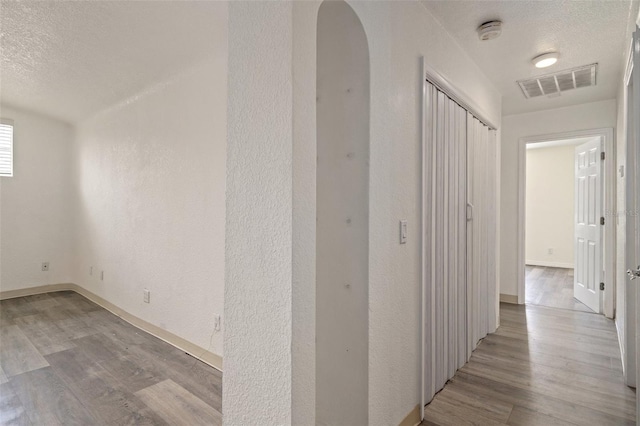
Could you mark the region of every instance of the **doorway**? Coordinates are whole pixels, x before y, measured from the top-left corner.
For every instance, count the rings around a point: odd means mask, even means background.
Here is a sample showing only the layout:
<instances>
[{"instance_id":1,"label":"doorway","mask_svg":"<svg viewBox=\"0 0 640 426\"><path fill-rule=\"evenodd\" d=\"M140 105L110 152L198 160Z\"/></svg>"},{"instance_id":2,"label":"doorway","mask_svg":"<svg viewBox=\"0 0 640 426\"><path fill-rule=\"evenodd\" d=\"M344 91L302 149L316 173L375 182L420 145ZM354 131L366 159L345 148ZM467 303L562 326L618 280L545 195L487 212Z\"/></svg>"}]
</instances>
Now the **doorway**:
<instances>
[{"instance_id":1,"label":"doorway","mask_svg":"<svg viewBox=\"0 0 640 426\"><path fill-rule=\"evenodd\" d=\"M606 152L613 153L613 129L595 129L525 138L520 139L519 210L518 214L519 238L518 262L521 273L518 278L518 303L526 303L580 311L601 313L610 318L614 315L614 287L613 282L614 268L615 220L606 221L606 211L613 211L615 171L613 154L607 157ZM592 169L597 166L599 170L601 191L590 186L596 172ZM576 193L582 194L579 202L576 202ZM576 167L580 168L581 178L576 174ZM594 194L602 194L600 198L596 199ZM601 208L589 208L593 205Z\"/></svg>"},{"instance_id":2,"label":"doorway","mask_svg":"<svg viewBox=\"0 0 640 426\"><path fill-rule=\"evenodd\" d=\"M600 137L588 137L528 144L526 148L525 229L525 303L592 313L599 310L599 300L587 301L593 293L587 289L586 294L574 294L581 293L582 287L574 288L575 283L579 285L582 277L575 274L577 256L575 224L576 214L576 151L587 145L599 144ZM594 281L590 287L597 286Z\"/></svg>"}]
</instances>

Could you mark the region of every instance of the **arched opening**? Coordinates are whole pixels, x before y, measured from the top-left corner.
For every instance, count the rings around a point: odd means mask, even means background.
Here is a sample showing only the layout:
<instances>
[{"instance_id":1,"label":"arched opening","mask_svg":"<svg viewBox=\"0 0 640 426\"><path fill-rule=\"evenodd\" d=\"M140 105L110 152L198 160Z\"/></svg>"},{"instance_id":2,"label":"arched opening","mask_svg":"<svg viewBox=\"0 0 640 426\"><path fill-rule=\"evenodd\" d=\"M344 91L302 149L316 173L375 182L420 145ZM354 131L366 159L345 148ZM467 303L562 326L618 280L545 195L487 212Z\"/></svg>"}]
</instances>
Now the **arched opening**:
<instances>
[{"instance_id":1,"label":"arched opening","mask_svg":"<svg viewBox=\"0 0 640 426\"><path fill-rule=\"evenodd\" d=\"M369 193L369 121L370 109L369 56L367 39L359 18L345 1L325 1L319 8L317 32L317 199L316 252L316 416L317 424L344 424L361 425L368 424L368 347Z\"/></svg>"}]
</instances>

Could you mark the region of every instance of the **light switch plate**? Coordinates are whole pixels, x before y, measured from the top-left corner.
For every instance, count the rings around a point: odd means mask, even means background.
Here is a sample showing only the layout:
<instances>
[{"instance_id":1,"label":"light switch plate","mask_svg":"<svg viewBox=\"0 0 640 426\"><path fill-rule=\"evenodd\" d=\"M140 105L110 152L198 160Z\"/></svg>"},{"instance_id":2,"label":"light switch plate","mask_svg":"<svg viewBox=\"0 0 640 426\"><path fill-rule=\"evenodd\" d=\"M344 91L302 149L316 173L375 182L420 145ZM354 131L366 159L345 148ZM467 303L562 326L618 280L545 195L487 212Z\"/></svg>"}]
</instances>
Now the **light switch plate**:
<instances>
[{"instance_id":1,"label":"light switch plate","mask_svg":"<svg viewBox=\"0 0 640 426\"><path fill-rule=\"evenodd\" d=\"M405 220L401 220L400 223L400 244L406 244L407 240L407 221Z\"/></svg>"}]
</instances>

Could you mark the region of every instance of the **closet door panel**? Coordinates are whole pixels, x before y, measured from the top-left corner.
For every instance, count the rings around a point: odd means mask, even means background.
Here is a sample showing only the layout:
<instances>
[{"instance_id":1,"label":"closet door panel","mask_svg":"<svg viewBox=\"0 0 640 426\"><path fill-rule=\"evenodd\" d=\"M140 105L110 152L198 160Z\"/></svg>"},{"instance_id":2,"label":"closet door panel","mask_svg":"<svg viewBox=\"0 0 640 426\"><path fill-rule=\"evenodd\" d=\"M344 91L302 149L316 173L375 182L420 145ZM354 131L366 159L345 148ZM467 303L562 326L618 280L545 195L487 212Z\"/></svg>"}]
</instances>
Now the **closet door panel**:
<instances>
[{"instance_id":1,"label":"closet door panel","mask_svg":"<svg viewBox=\"0 0 640 426\"><path fill-rule=\"evenodd\" d=\"M495 220L496 206L495 133L431 84L426 83L424 93L423 199L423 342L423 392L425 401L430 401L433 397L468 359L480 340L495 329L495 261L496 257Z\"/></svg>"},{"instance_id":2,"label":"closet door panel","mask_svg":"<svg viewBox=\"0 0 640 426\"><path fill-rule=\"evenodd\" d=\"M456 368L461 368L467 360L467 267L466 263L467 253L467 160L466 156L467 150L467 144L466 127L467 117L466 112L463 108L459 108L457 112L457 119L456 124L457 132L456 155L454 159L457 163L456 173L457 177L456 211L458 228L457 241L457 261L456 265L457 273L457 326L458 332L457 341L458 345L457 350L457 355Z\"/></svg>"},{"instance_id":3,"label":"closet door panel","mask_svg":"<svg viewBox=\"0 0 640 426\"><path fill-rule=\"evenodd\" d=\"M435 307L435 256L434 243L435 217L433 213L433 206L435 198L436 176L436 170L435 147L437 123L437 89L432 85L426 82L424 90L424 116L423 173L423 217L422 221L423 227L423 275L423 331L424 335L423 358L423 392L425 401L430 401L436 393L435 385L436 381L435 374L436 370L435 355L435 330L436 326L434 305Z\"/></svg>"}]
</instances>

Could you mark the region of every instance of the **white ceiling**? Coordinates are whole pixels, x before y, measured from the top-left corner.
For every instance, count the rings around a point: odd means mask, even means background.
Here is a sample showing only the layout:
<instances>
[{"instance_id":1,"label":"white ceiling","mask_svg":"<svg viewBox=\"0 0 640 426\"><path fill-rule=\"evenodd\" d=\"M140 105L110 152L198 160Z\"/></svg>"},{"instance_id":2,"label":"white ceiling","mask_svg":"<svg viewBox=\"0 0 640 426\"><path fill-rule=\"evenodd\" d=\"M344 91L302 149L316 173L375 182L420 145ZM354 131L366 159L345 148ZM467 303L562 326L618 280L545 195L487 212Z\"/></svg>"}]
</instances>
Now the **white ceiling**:
<instances>
[{"instance_id":1,"label":"white ceiling","mask_svg":"<svg viewBox=\"0 0 640 426\"><path fill-rule=\"evenodd\" d=\"M521 1L512 0L498 1L443 1L423 0L422 4L435 16L486 74L503 96L503 115L515 114L615 98L622 77L623 59L629 46L627 24L634 21L638 12L638 0L607 0L585 1L562 0L542 1L535 0ZM556 98L542 97L526 100L516 81L592 63L598 63L597 86L566 91ZM503 33L498 39L481 42L475 30L481 23L499 18L503 23ZM531 63L532 57L551 51L560 52L560 60L554 65L544 69L536 69Z\"/></svg>"},{"instance_id":2,"label":"white ceiling","mask_svg":"<svg viewBox=\"0 0 640 426\"><path fill-rule=\"evenodd\" d=\"M225 3L210 1L140 1L2 1L0 5L0 99L4 103L42 113L70 122L77 122L129 97L160 81L219 54L227 56L226 50L215 52L213 47L224 41L227 16Z\"/></svg>"},{"instance_id":3,"label":"white ceiling","mask_svg":"<svg viewBox=\"0 0 640 426\"><path fill-rule=\"evenodd\" d=\"M226 51L214 51L223 36L227 17L224 2L208 1L0 1L0 99L3 103L43 113L71 122L77 122L94 114L216 54L227 56ZM492 81L503 96L503 115L525 112L614 98L622 71L622 59L627 47L626 26L637 14L638 0L590 1L515 1L438 1L422 0L423 4L444 26ZM562 93L561 97L525 99L515 81L593 62L599 62L597 86ZM492 19L500 19L504 22L503 35L495 40L480 43L475 31L478 25ZM530 63L532 56L556 49L562 56L557 64L544 70L537 70Z\"/></svg>"}]
</instances>

